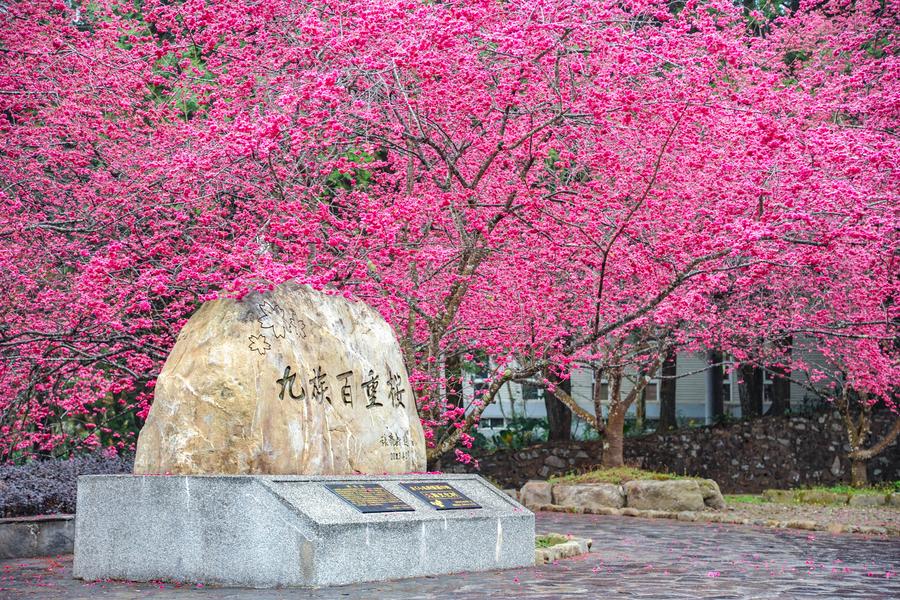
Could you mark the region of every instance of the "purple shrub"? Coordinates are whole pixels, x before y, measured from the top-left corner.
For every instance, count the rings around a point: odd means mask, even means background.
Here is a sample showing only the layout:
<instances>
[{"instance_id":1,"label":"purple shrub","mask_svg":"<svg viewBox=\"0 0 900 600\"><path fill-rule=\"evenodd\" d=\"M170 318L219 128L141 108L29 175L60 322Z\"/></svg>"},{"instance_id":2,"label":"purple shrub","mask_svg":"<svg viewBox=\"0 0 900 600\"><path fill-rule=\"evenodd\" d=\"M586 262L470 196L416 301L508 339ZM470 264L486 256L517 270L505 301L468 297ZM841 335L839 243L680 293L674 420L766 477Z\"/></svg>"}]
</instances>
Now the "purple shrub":
<instances>
[{"instance_id":1,"label":"purple shrub","mask_svg":"<svg viewBox=\"0 0 900 600\"><path fill-rule=\"evenodd\" d=\"M108 457L98 453L75 457L68 459L35 461L20 465L0 465L0 517L11 517L58 513L74 513L76 508L76 478L81 475L131 473L133 465L133 457Z\"/></svg>"}]
</instances>

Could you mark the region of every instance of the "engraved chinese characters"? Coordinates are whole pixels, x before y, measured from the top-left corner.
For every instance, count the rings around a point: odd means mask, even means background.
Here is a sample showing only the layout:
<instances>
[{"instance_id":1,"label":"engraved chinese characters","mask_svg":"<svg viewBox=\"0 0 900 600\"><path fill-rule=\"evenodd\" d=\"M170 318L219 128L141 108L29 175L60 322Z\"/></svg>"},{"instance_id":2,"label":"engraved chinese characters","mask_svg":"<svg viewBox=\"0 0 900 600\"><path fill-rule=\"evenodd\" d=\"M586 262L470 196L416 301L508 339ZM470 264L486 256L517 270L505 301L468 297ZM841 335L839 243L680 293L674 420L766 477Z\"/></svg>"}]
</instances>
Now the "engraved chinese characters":
<instances>
[{"instance_id":1,"label":"engraved chinese characters","mask_svg":"<svg viewBox=\"0 0 900 600\"><path fill-rule=\"evenodd\" d=\"M360 384L354 395L353 370L349 370L336 375L338 383L339 398L344 404L353 405L355 398L366 398L366 409L385 405L378 401L378 386L379 378L371 368L368 373L368 379ZM292 371L291 365L284 368L283 374L275 381L279 388L278 398L283 400L286 394L291 400L305 400L307 396L303 378L297 379L298 375ZM312 398L319 403L326 401L331 403L330 388L328 383L329 375L320 366L313 370L312 375L307 381L311 390ZM389 406L396 407L406 407L402 396L406 392L400 374L394 374L388 371L387 381L388 385L387 397Z\"/></svg>"},{"instance_id":2,"label":"engraved chinese characters","mask_svg":"<svg viewBox=\"0 0 900 600\"><path fill-rule=\"evenodd\" d=\"M292 284L284 284L265 294L251 294L240 301L218 300L204 304L185 325L157 381L153 406L139 438L135 466L135 473L231 473L312 474L395 473L425 470L424 437L397 340L387 323L367 305Z\"/></svg>"}]
</instances>

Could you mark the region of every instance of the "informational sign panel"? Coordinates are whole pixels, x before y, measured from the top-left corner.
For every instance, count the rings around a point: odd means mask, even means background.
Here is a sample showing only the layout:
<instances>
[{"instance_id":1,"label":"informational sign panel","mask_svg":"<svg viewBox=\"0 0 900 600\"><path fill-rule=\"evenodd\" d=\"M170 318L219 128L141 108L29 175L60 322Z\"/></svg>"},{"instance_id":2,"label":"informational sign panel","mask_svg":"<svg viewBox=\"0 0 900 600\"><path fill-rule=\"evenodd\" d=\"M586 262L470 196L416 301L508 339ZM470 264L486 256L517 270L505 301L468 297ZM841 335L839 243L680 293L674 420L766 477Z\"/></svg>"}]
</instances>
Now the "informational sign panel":
<instances>
[{"instance_id":1,"label":"informational sign panel","mask_svg":"<svg viewBox=\"0 0 900 600\"><path fill-rule=\"evenodd\" d=\"M446 482L433 482L407 483L401 483L400 485L412 493L438 510L463 509L476 509L482 507L470 499Z\"/></svg>"},{"instance_id":2,"label":"informational sign panel","mask_svg":"<svg viewBox=\"0 0 900 600\"><path fill-rule=\"evenodd\" d=\"M380 485L372 483L335 483L333 484L325 484L325 487L349 504L353 506L363 513L395 512L404 511L414 511L414 508L404 502Z\"/></svg>"}]
</instances>

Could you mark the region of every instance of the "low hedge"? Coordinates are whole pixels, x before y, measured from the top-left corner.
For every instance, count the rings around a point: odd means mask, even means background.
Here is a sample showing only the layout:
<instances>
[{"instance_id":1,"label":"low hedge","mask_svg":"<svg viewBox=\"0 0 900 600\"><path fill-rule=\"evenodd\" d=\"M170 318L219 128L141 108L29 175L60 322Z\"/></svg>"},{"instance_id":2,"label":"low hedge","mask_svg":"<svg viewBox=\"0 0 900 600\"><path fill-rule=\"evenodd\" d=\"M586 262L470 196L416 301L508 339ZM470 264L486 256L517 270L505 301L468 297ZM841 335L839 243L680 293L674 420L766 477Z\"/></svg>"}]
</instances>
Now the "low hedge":
<instances>
[{"instance_id":1,"label":"low hedge","mask_svg":"<svg viewBox=\"0 0 900 600\"><path fill-rule=\"evenodd\" d=\"M110 457L99 454L91 454L60 460L49 460L35 461L19 465L0 465L0 517L13 517L60 513L74 513L76 506L76 480L79 475L131 473L133 466L133 457Z\"/></svg>"}]
</instances>

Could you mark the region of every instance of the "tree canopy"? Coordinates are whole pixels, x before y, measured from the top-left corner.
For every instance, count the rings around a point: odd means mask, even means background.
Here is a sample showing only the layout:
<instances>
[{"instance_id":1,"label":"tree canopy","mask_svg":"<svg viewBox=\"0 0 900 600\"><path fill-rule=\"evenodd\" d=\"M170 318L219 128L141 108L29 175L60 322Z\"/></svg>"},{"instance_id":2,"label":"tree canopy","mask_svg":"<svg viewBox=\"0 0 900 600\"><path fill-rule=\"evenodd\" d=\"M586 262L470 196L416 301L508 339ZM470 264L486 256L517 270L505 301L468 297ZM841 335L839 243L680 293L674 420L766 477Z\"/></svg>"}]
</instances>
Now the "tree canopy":
<instances>
[{"instance_id":1,"label":"tree canopy","mask_svg":"<svg viewBox=\"0 0 900 600\"><path fill-rule=\"evenodd\" d=\"M59 2L9 2L0 16L0 286L0 456L7 459L98 446L127 450L152 398L154 379L186 318L206 299L261 289L291 279L361 298L379 309L399 335L433 454L471 445L470 428L505 381L563 375L575 361L609 362L627 354L644 362L670 347L727 349L744 360L774 360L778 340L797 333L817 339L867 401L893 404L898 372L898 138L900 55L897 0L825 1L760 7L723 1L475 0L444 2L397 0ZM448 358L474 359L490 355L496 368L485 394L468 406L452 395Z\"/></svg>"}]
</instances>

